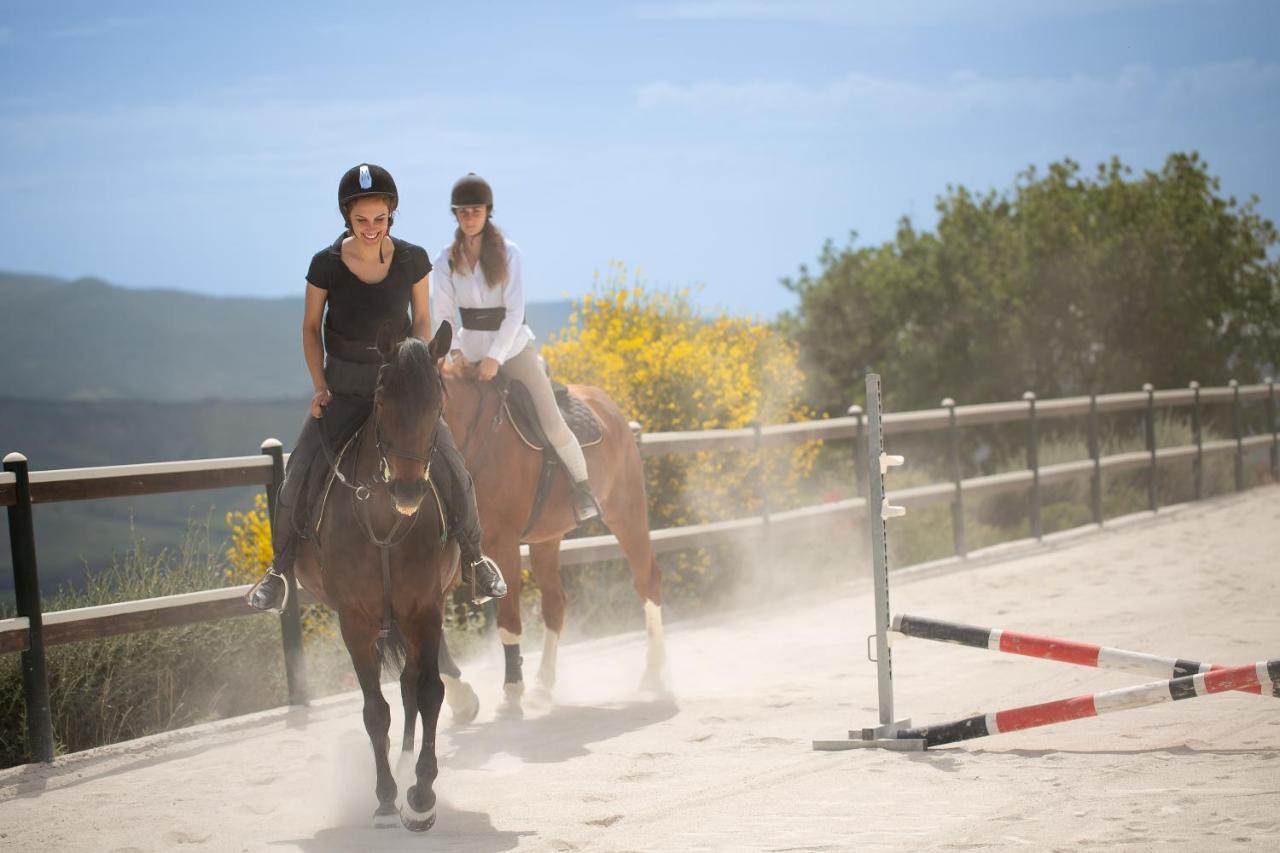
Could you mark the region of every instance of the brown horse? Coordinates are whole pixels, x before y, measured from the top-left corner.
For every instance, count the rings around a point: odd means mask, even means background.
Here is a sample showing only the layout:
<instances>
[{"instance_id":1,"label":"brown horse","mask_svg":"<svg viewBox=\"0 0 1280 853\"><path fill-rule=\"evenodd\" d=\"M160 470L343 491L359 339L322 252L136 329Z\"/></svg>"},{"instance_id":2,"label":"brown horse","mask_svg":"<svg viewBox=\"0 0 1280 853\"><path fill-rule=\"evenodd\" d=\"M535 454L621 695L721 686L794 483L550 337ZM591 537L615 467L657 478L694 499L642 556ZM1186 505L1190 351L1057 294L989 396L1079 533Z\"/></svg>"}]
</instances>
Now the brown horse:
<instances>
[{"instance_id":1,"label":"brown horse","mask_svg":"<svg viewBox=\"0 0 1280 853\"><path fill-rule=\"evenodd\" d=\"M400 822L413 831L427 831L435 822L436 798L432 787L438 772L434 738L444 693L440 669L445 591L458 570L458 546L446 538L443 515L428 477L444 396L438 361L449 349L452 328L446 323L429 345L414 337L395 343L386 333L379 335L378 347L383 357L372 412L355 437L341 465L343 476L333 482L317 535L303 550L295 566L301 583L335 611L364 697L363 720L375 754L377 807L373 825L388 826ZM415 766L416 778L397 817L397 787L388 760L390 709L379 688L384 656L402 665L400 683L406 718L404 749L412 753L415 721L420 711L423 725L423 745Z\"/></svg>"},{"instance_id":2,"label":"brown horse","mask_svg":"<svg viewBox=\"0 0 1280 853\"><path fill-rule=\"evenodd\" d=\"M521 651L521 535L529 522L543 455L524 443L503 412L504 394L491 382L477 381L472 368L446 369L445 380L448 398L445 417L473 477L482 526L485 553L499 564L510 590L497 604L497 623L506 658L505 701L498 713L519 716L524 688ZM584 449L591 486L603 509L603 520L617 539L631 567L634 585L643 602L648 639L647 663L641 687L651 690L662 690L662 671L665 658L661 608L660 574L651 546L642 462L630 425L615 403L599 388L574 384L569 391L584 400L602 424L603 441ZM534 696L547 703L555 682L557 645L565 623L566 599L560 576L560 542L576 526L570 504L571 488L563 468L556 475L536 524L522 537L529 545L531 571L541 593L541 606L546 632ZM455 679L445 678L446 687L452 695Z\"/></svg>"}]
</instances>

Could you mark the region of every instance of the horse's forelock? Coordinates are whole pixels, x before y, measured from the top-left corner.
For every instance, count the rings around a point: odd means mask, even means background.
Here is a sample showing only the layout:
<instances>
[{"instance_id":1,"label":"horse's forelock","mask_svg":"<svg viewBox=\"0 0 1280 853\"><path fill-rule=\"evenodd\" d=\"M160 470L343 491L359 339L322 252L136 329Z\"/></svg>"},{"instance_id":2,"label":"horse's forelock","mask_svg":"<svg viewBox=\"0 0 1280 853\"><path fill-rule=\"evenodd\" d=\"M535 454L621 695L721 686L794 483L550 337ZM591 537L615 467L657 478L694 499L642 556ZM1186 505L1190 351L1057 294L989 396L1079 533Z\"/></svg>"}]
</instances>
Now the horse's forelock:
<instances>
[{"instance_id":1,"label":"horse's forelock","mask_svg":"<svg viewBox=\"0 0 1280 853\"><path fill-rule=\"evenodd\" d=\"M443 390L438 368L430 353L426 343L417 338L410 337L401 342L394 350L380 372L379 391L385 403L388 396L392 397L398 404L415 413L439 407L443 400Z\"/></svg>"}]
</instances>

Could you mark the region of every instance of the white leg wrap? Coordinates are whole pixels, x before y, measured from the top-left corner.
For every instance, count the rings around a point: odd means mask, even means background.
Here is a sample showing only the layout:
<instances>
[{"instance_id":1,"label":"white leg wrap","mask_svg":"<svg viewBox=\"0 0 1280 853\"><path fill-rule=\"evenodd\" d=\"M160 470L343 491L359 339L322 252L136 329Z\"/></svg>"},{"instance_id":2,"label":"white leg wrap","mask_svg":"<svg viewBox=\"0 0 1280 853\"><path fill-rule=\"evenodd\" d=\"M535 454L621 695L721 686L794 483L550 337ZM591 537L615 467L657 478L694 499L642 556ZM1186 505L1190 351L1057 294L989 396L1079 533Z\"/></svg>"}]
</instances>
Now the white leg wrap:
<instances>
[{"instance_id":1,"label":"white leg wrap","mask_svg":"<svg viewBox=\"0 0 1280 853\"><path fill-rule=\"evenodd\" d=\"M498 631L501 643L504 645L519 645L522 635L513 633L502 628L499 628Z\"/></svg>"},{"instance_id":2,"label":"white leg wrap","mask_svg":"<svg viewBox=\"0 0 1280 853\"><path fill-rule=\"evenodd\" d=\"M662 668L665 658L665 641L661 610L661 606L647 599L644 605L646 628L649 641L647 659L649 671L655 673Z\"/></svg>"},{"instance_id":3,"label":"white leg wrap","mask_svg":"<svg viewBox=\"0 0 1280 853\"><path fill-rule=\"evenodd\" d=\"M556 668L559 634L549 630L545 633L543 651L537 678L538 684L549 691L554 687L556 676Z\"/></svg>"}]
</instances>

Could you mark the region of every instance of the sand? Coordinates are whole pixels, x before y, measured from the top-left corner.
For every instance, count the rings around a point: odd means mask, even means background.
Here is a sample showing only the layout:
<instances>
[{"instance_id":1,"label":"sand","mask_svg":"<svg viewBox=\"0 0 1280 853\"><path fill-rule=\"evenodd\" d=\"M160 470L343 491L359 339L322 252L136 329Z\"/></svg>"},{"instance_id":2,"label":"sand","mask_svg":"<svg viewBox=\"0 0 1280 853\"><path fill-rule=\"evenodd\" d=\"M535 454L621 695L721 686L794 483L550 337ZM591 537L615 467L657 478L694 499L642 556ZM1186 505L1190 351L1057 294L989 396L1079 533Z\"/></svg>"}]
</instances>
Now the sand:
<instances>
[{"instance_id":1,"label":"sand","mask_svg":"<svg viewBox=\"0 0 1280 853\"><path fill-rule=\"evenodd\" d=\"M814 752L811 742L877 722L876 667L865 658L865 636L874 631L870 578L862 575L838 586L825 599L797 599L669 625L669 698L635 691L645 658L639 633L562 646L555 706L520 720L494 720L502 676L498 651L465 667L484 704L475 724L454 727L445 710L439 736L439 823L426 836L367 827L373 807L372 764L356 697L345 696L61 757L52 765L0 770L0 848L18 851L271 850L591 851L1280 850L1280 699L1235 693L1190 699L912 753L873 750ZM1280 487L1110 523L1104 530L1053 537L1045 546L1006 549L1003 557L894 573L892 610L1231 665L1280 657ZM1140 677L909 639L894 647L897 712L922 724L1140 683ZM537 651L529 650L525 672L536 672Z\"/></svg>"}]
</instances>

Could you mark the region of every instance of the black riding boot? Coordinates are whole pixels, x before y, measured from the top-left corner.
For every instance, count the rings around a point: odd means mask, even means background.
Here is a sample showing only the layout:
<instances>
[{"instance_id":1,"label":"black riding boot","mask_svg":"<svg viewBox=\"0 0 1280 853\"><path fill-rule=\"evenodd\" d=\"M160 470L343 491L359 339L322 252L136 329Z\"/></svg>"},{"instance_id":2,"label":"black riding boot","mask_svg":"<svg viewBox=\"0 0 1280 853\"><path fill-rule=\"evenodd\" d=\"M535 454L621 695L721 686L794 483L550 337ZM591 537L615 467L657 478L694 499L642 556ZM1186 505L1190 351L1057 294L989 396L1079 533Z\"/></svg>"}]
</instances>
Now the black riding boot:
<instances>
[{"instance_id":1,"label":"black riding boot","mask_svg":"<svg viewBox=\"0 0 1280 853\"><path fill-rule=\"evenodd\" d=\"M481 529L472 478L443 418L439 423L436 447L437 459L445 463L432 471L441 470L448 473L438 479L446 494L446 516L449 536L456 538L461 554L463 588L468 590L473 603L482 603L491 598L501 598L506 595L507 586L496 563L481 552Z\"/></svg>"}]
</instances>

